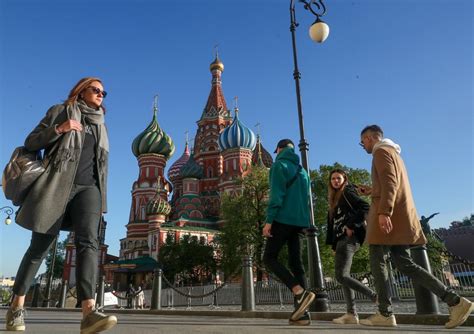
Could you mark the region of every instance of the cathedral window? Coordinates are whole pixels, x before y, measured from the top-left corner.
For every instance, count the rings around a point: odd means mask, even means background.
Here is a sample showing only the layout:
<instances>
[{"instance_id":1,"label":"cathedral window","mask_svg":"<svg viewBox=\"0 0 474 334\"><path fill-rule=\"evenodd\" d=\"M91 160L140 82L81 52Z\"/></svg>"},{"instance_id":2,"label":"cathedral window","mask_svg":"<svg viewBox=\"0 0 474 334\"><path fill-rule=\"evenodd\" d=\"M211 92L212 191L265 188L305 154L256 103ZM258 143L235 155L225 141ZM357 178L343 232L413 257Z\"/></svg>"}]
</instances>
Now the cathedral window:
<instances>
[{"instance_id":1,"label":"cathedral window","mask_svg":"<svg viewBox=\"0 0 474 334\"><path fill-rule=\"evenodd\" d=\"M213 168L210 166L208 169L208 178L212 178L213 176Z\"/></svg>"},{"instance_id":2,"label":"cathedral window","mask_svg":"<svg viewBox=\"0 0 474 334\"><path fill-rule=\"evenodd\" d=\"M237 160L235 159L233 159L233 169L234 171L237 170Z\"/></svg>"},{"instance_id":3,"label":"cathedral window","mask_svg":"<svg viewBox=\"0 0 474 334\"><path fill-rule=\"evenodd\" d=\"M149 169L147 166L146 171L146 176L148 179L149 175Z\"/></svg>"}]
</instances>

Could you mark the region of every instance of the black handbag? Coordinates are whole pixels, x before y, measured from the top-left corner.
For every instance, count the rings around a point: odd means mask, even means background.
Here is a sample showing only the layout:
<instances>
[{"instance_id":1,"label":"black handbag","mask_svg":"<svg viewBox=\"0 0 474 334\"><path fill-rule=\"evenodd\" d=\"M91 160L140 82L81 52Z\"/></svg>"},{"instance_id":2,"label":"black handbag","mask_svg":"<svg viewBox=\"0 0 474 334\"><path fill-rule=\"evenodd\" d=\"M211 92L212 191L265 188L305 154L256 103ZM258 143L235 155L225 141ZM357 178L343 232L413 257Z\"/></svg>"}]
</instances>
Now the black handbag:
<instances>
[{"instance_id":1,"label":"black handbag","mask_svg":"<svg viewBox=\"0 0 474 334\"><path fill-rule=\"evenodd\" d=\"M44 173L45 169L41 153L41 151L33 152L28 151L23 145L14 150L10 159L3 171L2 180L2 188L7 199L11 200L14 205L18 206L22 205L29 191L40 175Z\"/></svg>"}]
</instances>

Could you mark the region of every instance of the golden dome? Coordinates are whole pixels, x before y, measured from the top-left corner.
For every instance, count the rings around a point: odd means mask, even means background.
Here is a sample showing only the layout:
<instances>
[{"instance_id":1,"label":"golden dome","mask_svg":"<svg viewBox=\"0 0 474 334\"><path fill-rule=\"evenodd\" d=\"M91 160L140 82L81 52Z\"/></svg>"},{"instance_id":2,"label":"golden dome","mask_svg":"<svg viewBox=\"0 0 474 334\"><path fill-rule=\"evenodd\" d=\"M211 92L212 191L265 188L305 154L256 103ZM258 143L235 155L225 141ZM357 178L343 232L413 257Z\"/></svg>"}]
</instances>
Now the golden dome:
<instances>
[{"instance_id":1,"label":"golden dome","mask_svg":"<svg viewBox=\"0 0 474 334\"><path fill-rule=\"evenodd\" d=\"M217 55L215 59L210 65L210 70L211 72L215 70L220 70L222 73L224 69L224 64L221 62L218 56Z\"/></svg>"}]
</instances>

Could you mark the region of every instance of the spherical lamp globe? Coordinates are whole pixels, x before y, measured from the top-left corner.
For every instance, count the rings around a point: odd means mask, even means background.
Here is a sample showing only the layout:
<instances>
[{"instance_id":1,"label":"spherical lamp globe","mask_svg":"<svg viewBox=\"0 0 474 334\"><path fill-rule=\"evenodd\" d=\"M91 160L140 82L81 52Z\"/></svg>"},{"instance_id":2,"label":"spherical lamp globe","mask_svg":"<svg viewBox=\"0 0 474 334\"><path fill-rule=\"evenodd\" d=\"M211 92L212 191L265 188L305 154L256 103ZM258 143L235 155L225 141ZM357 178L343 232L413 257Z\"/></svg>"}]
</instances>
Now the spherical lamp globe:
<instances>
[{"instance_id":1,"label":"spherical lamp globe","mask_svg":"<svg viewBox=\"0 0 474 334\"><path fill-rule=\"evenodd\" d=\"M330 32L329 26L323 21L318 18L311 26L309 30L309 34L311 39L316 42L321 43L325 41L329 35L329 30Z\"/></svg>"}]
</instances>

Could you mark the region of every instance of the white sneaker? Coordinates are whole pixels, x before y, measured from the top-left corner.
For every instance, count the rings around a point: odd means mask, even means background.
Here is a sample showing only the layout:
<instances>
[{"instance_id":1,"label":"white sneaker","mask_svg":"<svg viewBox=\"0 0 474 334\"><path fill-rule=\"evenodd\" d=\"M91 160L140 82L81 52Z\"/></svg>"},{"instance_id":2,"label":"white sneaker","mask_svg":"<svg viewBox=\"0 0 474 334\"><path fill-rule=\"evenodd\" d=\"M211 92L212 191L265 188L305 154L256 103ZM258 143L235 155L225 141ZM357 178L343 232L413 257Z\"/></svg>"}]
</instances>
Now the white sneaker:
<instances>
[{"instance_id":1,"label":"white sneaker","mask_svg":"<svg viewBox=\"0 0 474 334\"><path fill-rule=\"evenodd\" d=\"M362 325L368 326L387 327L397 327L397 325L395 317L393 314L387 317L384 316L378 312L377 313L365 319L361 319L359 323Z\"/></svg>"},{"instance_id":2,"label":"white sneaker","mask_svg":"<svg viewBox=\"0 0 474 334\"><path fill-rule=\"evenodd\" d=\"M470 313L474 311L474 303L461 296L460 301L456 306L449 307L449 321L445 325L446 328L451 329L456 327L462 324L466 321L470 314Z\"/></svg>"},{"instance_id":3,"label":"white sneaker","mask_svg":"<svg viewBox=\"0 0 474 334\"><path fill-rule=\"evenodd\" d=\"M359 320L358 316L351 313L346 313L340 317L333 319L332 322L338 324L359 324Z\"/></svg>"}]
</instances>

